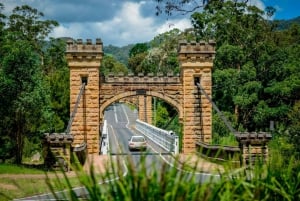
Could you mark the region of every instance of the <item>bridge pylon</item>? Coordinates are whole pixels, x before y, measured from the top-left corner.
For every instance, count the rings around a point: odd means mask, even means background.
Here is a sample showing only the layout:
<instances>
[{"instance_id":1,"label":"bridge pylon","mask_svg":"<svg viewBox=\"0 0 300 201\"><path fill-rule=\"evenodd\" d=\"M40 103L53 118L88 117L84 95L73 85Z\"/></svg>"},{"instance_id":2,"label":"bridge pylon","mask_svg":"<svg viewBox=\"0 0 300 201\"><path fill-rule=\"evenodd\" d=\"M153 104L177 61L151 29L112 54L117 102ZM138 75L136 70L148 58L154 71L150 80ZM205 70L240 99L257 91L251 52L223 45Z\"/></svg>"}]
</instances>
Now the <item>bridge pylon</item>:
<instances>
[{"instance_id":1,"label":"bridge pylon","mask_svg":"<svg viewBox=\"0 0 300 201\"><path fill-rule=\"evenodd\" d=\"M200 41L199 43L193 42L188 43L185 41L181 41L179 45L178 58L180 63L181 73L180 77L182 85L182 101L183 115L182 120L183 126L182 153L190 153L196 151L196 145L195 141L199 140L206 143L211 142L212 134L212 105L203 95L199 94L196 83L200 83L208 95L212 96L212 72L213 62L215 55L215 42L211 41L207 42Z\"/></svg>"},{"instance_id":2,"label":"bridge pylon","mask_svg":"<svg viewBox=\"0 0 300 201\"><path fill-rule=\"evenodd\" d=\"M86 83L84 94L83 94L79 104L77 110L74 120L71 126L70 134L74 135L73 147L82 144L84 141L87 145L88 154L95 153L99 153L99 132L100 134L99 123L99 91L100 67L103 55L103 45L101 39L96 39L96 43L94 45L91 39L87 39L84 43L80 38L76 41L72 40L67 41L66 59L67 59L70 71L70 111L73 111L80 88L83 83Z\"/></svg>"}]
</instances>

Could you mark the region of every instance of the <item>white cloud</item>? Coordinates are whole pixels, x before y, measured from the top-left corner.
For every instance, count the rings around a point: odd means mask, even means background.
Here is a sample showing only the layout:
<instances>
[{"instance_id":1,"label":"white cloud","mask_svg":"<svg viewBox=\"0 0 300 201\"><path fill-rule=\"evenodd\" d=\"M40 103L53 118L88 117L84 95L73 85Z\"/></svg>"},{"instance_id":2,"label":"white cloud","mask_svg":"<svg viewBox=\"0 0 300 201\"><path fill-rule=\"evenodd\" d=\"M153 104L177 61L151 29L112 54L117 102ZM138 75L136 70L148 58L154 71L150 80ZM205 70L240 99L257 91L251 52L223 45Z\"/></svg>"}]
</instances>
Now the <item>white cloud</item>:
<instances>
[{"instance_id":1,"label":"white cloud","mask_svg":"<svg viewBox=\"0 0 300 201\"><path fill-rule=\"evenodd\" d=\"M191 26L187 16L181 18L170 20L164 20L164 17L160 16L159 17L155 16L155 5L152 1L138 0L134 1L124 0L112 0L108 1L104 0L87 0L83 1L77 0L4 0L4 2L6 13L10 12L14 7L23 5L25 3L32 7L37 9L45 14L45 19L57 20L60 24L58 28L57 26L50 35L52 37L71 37L75 39L82 38L83 40L101 38L105 46L106 45L110 45L123 46L128 44L132 44L140 42L147 42L151 40L157 35L175 28L184 29Z\"/></svg>"},{"instance_id":2,"label":"white cloud","mask_svg":"<svg viewBox=\"0 0 300 201\"><path fill-rule=\"evenodd\" d=\"M262 10L266 9L265 8L265 5L262 0L250 0L249 3L250 4L257 7L258 8Z\"/></svg>"},{"instance_id":3,"label":"white cloud","mask_svg":"<svg viewBox=\"0 0 300 201\"><path fill-rule=\"evenodd\" d=\"M96 22L84 23L65 23L60 25L60 27L55 28L51 36L54 37L71 37L76 39L79 38L85 39L85 37L93 39L97 38L101 38L105 46L110 44L120 46L141 42L147 42L154 38L158 34L168 31L174 28L184 29L191 26L189 20L185 19L167 21L162 24L157 22L159 21L155 19L155 16L151 17L143 17L140 10L142 5L144 2L137 3L131 2L125 2L122 6L121 10L110 20Z\"/></svg>"},{"instance_id":4,"label":"white cloud","mask_svg":"<svg viewBox=\"0 0 300 201\"><path fill-rule=\"evenodd\" d=\"M171 30L175 28L177 28L181 30L186 30L184 29L190 28L192 27L191 23L189 19L181 19L179 20L169 20L167 21L163 24L157 28L156 33L157 35Z\"/></svg>"}]
</instances>

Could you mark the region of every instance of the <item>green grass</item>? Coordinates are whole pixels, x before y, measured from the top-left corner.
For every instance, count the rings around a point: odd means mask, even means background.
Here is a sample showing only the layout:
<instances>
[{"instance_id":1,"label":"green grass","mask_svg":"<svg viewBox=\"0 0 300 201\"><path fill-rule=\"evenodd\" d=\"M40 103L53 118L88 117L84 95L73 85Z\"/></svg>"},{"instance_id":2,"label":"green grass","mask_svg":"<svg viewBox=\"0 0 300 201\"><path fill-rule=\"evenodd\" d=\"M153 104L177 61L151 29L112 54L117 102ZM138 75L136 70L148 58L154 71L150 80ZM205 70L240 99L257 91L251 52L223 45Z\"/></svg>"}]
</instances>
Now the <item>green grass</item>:
<instances>
[{"instance_id":1,"label":"green grass","mask_svg":"<svg viewBox=\"0 0 300 201\"><path fill-rule=\"evenodd\" d=\"M20 165L6 164L0 164L0 174L44 174L44 171L40 169L32 168L28 168L24 166Z\"/></svg>"},{"instance_id":2,"label":"green grass","mask_svg":"<svg viewBox=\"0 0 300 201\"><path fill-rule=\"evenodd\" d=\"M214 136L213 134L212 144L222 145L227 146L238 146L238 142L233 134L231 134L227 136L220 136L216 134Z\"/></svg>"},{"instance_id":3,"label":"green grass","mask_svg":"<svg viewBox=\"0 0 300 201\"><path fill-rule=\"evenodd\" d=\"M4 164L0 164L0 200L2 201L11 200L15 198L19 198L51 192L51 188L48 188L52 185L54 186L52 190L56 190L55 191L67 189L69 185L69 183L73 186L80 186L79 177L76 175L67 176L70 174L65 174L60 171L45 171L41 169L25 167L22 165ZM100 179L99 175L97 179ZM68 180L64 179L68 177Z\"/></svg>"},{"instance_id":4,"label":"green grass","mask_svg":"<svg viewBox=\"0 0 300 201\"><path fill-rule=\"evenodd\" d=\"M51 184L55 185L54 190L57 191L66 189L68 186L67 181L63 178L65 177L52 177L48 178L45 176L44 176L37 178L38 177L33 177L19 178L9 177L1 178L0 185L0 200L3 201L7 200L11 200L15 198L19 198L51 192L51 189L49 188L49 184ZM73 186L77 186L80 184L77 177L70 177L72 178L68 178L68 182L70 182ZM56 185L59 183L61 185Z\"/></svg>"}]
</instances>

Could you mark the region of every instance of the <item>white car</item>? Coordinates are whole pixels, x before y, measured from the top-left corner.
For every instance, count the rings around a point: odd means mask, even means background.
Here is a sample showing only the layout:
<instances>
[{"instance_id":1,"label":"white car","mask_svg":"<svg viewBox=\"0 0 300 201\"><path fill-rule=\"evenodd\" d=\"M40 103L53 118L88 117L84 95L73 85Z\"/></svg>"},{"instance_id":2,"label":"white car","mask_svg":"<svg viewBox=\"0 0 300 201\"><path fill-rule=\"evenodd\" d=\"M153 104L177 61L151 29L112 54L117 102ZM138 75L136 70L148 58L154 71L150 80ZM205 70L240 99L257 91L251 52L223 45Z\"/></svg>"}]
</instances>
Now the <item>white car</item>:
<instances>
[{"instance_id":1,"label":"white car","mask_svg":"<svg viewBox=\"0 0 300 201\"><path fill-rule=\"evenodd\" d=\"M130 151L135 150L144 150L144 152L147 148L147 143L145 137L141 135L135 135L131 137L128 142L128 147Z\"/></svg>"}]
</instances>

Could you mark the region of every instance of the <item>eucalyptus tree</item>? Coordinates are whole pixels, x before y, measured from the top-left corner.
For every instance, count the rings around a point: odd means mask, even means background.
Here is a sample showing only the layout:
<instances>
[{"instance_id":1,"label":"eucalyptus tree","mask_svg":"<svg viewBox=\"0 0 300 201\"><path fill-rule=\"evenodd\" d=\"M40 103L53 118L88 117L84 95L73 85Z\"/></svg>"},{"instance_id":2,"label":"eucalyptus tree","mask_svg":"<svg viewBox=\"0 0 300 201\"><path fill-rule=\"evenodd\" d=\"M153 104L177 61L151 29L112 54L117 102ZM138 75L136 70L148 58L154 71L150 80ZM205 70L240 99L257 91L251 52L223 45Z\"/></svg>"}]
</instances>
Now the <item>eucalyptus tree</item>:
<instances>
[{"instance_id":1,"label":"eucalyptus tree","mask_svg":"<svg viewBox=\"0 0 300 201\"><path fill-rule=\"evenodd\" d=\"M10 35L13 39L18 40L25 40L29 42L38 51L40 51L42 46L40 44L48 35L52 31L55 26L58 26L58 22L51 20L42 20L44 14L36 9L31 7L27 5L18 6L13 9L11 14L8 19L8 30L11 34Z\"/></svg>"},{"instance_id":2,"label":"eucalyptus tree","mask_svg":"<svg viewBox=\"0 0 300 201\"><path fill-rule=\"evenodd\" d=\"M1 123L3 123L0 131L1 139L5 138L4 146L7 147L6 152L9 157L13 155L16 163L21 163L24 143L24 138L39 138L41 133L45 132L47 122L52 114L50 103L50 92L49 85L46 81L43 66L44 54L42 45L45 39L57 22L49 20L41 20L43 14L35 9L25 5L20 7L18 6L13 10L11 15L8 17L7 24L4 29L4 36L1 43L0 80L1 80L0 87Z\"/></svg>"},{"instance_id":3,"label":"eucalyptus tree","mask_svg":"<svg viewBox=\"0 0 300 201\"><path fill-rule=\"evenodd\" d=\"M169 73L178 74L180 72L178 59L177 54L178 45L179 41L188 39L189 41L196 40L190 32L189 34L189 30L180 31L179 29L175 28L174 29L158 35L153 38L149 43L150 47L147 54L142 62L143 69L150 69L149 71L155 74L160 73L165 75Z\"/></svg>"},{"instance_id":4,"label":"eucalyptus tree","mask_svg":"<svg viewBox=\"0 0 300 201\"><path fill-rule=\"evenodd\" d=\"M11 14L8 19L8 31L10 32L9 36L11 40L25 40L29 42L33 46L35 51L37 51L41 58L42 64L43 64L44 51L42 49L44 41L49 34L53 29L54 27L58 26L58 22L51 20L43 20L44 14L36 9L31 7L27 5L23 5L21 6L17 6L13 9Z\"/></svg>"},{"instance_id":5,"label":"eucalyptus tree","mask_svg":"<svg viewBox=\"0 0 300 201\"><path fill-rule=\"evenodd\" d=\"M47 88L44 87L45 85L42 75L39 63L39 57L28 42L23 40L19 40L8 44L4 48L7 54L5 54L1 63L1 84L0 88L2 97L0 101L3 108L1 116L5 121L6 129L1 131L1 135L5 135L9 140L8 142L12 144L10 152L15 154L16 163L21 163L24 141L25 136L30 137L31 135L39 132L39 128L43 121L43 117L47 108L49 98Z\"/></svg>"},{"instance_id":6,"label":"eucalyptus tree","mask_svg":"<svg viewBox=\"0 0 300 201\"><path fill-rule=\"evenodd\" d=\"M179 72L179 65L177 57L177 54L178 44L181 39L183 39L183 32L178 29L173 29L171 30L166 32L158 35L159 36L154 37L154 39L150 41L151 49L145 59L143 63L143 65L152 65L155 72L156 73L162 73L166 75L167 73L171 73L178 74Z\"/></svg>"},{"instance_id":7,"label":"eucalyptus tree","mask_svg":"<svg viewBox=\"0 0 300 201\"><path fill-rule=\"evenodd\" d=\"M252 131L255 130L268 130L270 121L275 121L277 126L281 125L287 129L289 125L289 121L288 114L292 107L299 98L299 68L300 64L299 57L299 29L296 25L287 30L279 31L276 28L276 24L267 19L274 13L274 10L268 7L267 11L263 11L254 6L242 2L238 3L231 1L227 1L223 3L216 1L207 5L202 13L193 13L192 20L198 38L206 39L215 38L217 51L213 75L214 90L213 93L214 99L222 109L236 114L237 123L237 127Z\"/></svg>"},{"instance_id":8,"label":"eucalyptus tree","mask_svg":"<svg viewBox=\"0 0 300 201\"><path fill-rule=\"evenodd\" d=\"M42 68L44 77L49 87L50 93L50 108L48 120L45 125L44 131L46 128L48 132L63 132L67 126L70 115L70 110L69 83L69 70L67 62L64 55L65 55L66 44L64 39L57 39L51 38L44 46L44 63Z\"/></svg>"}]
</instances>

